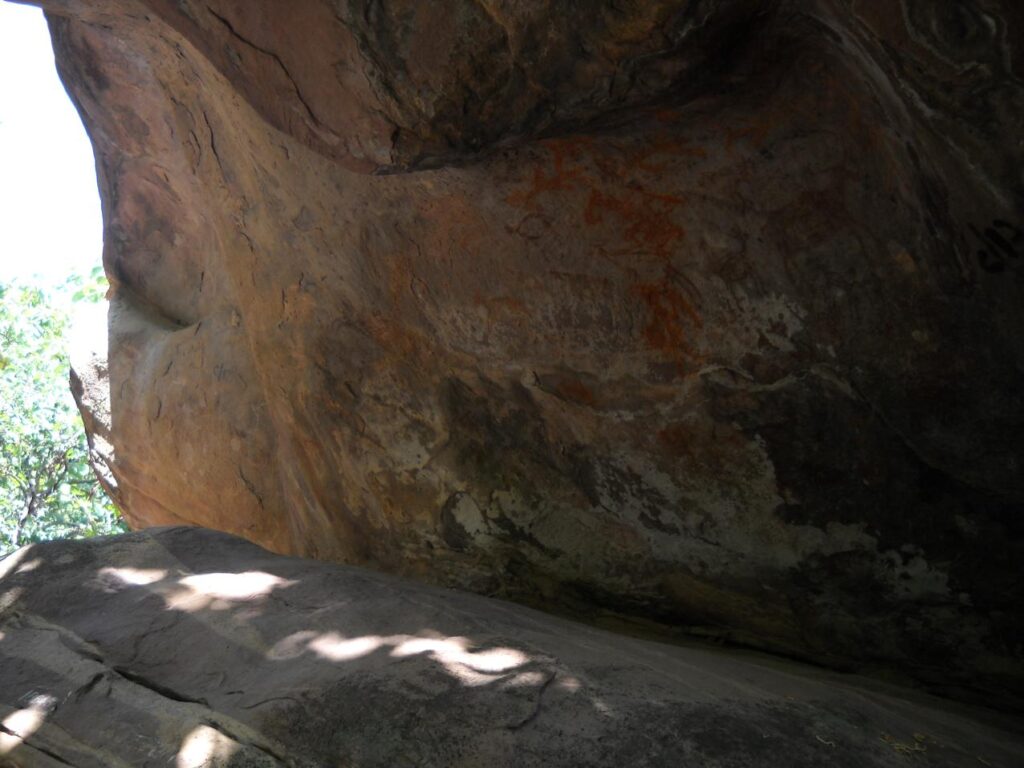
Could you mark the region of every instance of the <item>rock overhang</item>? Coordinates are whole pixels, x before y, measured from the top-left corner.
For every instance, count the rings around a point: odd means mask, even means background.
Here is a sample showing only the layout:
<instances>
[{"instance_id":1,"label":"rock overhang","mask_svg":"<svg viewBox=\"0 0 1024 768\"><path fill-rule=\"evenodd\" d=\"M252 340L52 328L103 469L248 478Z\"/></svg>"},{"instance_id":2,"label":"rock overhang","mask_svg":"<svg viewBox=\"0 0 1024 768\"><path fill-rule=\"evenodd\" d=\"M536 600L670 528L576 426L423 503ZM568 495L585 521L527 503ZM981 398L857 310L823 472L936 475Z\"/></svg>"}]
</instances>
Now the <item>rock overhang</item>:
<instances>
[{"instance_id":1,"label":"rock overhang","mask_svg":"<svg viewBox=\"0 0 1024 768\"><path fill-rule=\"evenodd\" d=\"M967 2L952 16L937 5L905 0L895 15L889 3L597 3L584 15L571 3L451 2L445 13L418 3L254 3L72 2L48 3L60 68L95 143L106 221L105 263L112 283L110 363L79 394L107 479L132 524L195 522L244 535L277 550L348 561L587 614L597 609L837 665L897 667L948 691L1020 692L1021 438L1021 155L1012 138L1021 122L1019 10L1010 2Z\"/></svg>"}]
</instances>

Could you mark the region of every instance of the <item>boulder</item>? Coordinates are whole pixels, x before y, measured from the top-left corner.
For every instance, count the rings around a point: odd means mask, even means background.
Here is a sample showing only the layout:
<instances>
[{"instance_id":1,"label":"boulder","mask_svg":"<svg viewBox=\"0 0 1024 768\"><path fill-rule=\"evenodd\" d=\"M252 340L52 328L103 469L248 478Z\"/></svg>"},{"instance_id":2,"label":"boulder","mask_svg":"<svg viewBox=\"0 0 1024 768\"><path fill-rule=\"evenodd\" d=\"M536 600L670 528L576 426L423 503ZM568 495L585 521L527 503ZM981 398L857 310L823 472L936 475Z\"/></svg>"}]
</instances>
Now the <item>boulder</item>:
<instances>
[{"instance_id":1,"label":"boulder","mask_svg":"<svg viewBox=\"0 0 1024 768\"><path fill-rule=\"evenodd\" d=\"M160 528L106 539L32 544L0 562L0 765L21 768L143 766L202 768L257 766L436 767L490 768L663 766L897 768L915 763L936 767L1017 766L1024 747L1021 722L863 680L754 654L659 644L604 632L493 599L432 587L353 567L275 555L239 538L206 529Z\"/></svg>"},{"instance_id":2,"label":"boulder","mask_svg":"<svg viewBox=\"0 0 1024 768\"><path fill-rule=\"evenodd\" d=\"M78 364L76 385L101 475L132 526L197 524L237 534L279 552L350 563L582 615L604 614L850 669L895 669L951 694L1020 703L1024 684L1021 558L1024 554L1024 144L1024 7L1016 0L691 0L443 0L208 0L47 0L59 68L94 142L105 217L105 266L111 281L109 359Z\"/></svg>"}]
</instances>

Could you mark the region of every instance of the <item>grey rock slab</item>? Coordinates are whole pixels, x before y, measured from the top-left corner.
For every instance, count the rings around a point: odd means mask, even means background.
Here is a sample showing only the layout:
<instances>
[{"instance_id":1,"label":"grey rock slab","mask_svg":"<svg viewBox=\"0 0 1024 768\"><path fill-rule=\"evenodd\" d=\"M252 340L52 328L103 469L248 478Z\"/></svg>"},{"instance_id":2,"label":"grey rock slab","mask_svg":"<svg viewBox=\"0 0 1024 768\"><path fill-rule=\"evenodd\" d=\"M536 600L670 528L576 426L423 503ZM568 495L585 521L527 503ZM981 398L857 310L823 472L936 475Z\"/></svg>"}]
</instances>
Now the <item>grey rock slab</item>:
<instances>
[{"instance_id":1,"label":"grey rock slab","mask_svg":"<svg viewBox=\"0 0 1024 768\"><path fill-rule=\"evenodd\" d=\"M200 528L168 527L103 539L36 544L23 548L0 562L0 766L168 766L748 766L1019 766L1024 750L1022 721L875 682L759 655L693 646L669 645L621 636L492 599L423 585L357 568L277 555L236 537Z\"/></svg>"}]
</instances>

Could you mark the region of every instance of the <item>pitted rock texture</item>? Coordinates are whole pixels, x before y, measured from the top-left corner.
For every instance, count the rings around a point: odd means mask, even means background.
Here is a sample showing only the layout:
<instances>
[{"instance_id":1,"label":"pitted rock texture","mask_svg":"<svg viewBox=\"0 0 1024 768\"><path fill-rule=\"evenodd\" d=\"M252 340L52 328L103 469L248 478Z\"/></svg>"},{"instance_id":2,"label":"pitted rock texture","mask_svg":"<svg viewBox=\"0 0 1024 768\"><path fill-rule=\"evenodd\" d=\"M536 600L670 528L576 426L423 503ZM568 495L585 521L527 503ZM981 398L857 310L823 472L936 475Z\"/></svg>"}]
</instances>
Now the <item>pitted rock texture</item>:
<instances>
[{"instance_id":1,"label":"pitted rock texture","mask_svg":"<svg viewBox=\"0 0 1024 768\"><path fill-rule=\"evenodd\" d=\"M1018 720L756 654L664 645L618 636L491 599L399 580L362 569L274 555L238 538L197 528L164 528L93 541L55 542L22 548L0 564L0 766L104 768L145 765L214 768L252 766L421 766L487 768L663 766L897 768L915 763L938 768L1015 768L1024 745Z\"/></svg>"},{"instance_id":2,"label":"pitted rock texture","mask_svg":"<svg viewBox=\"0 0 1024 768\"><path fill-rule=\"evenodd\" d=\"M47 1L59 65L95 144L106 222L105 264L111 280L110 359L79 362L77 386L101 473L133 526L192 522L239 534L281 552L345 561L592 616L598 611L849 668L894 668L952 692L1018 702L1024 686L1021 556L1024 503L1024 123L1024 6L1010 0L851 0L564 2L498 0L388 1Z\"/></svg>"}]
</instances>

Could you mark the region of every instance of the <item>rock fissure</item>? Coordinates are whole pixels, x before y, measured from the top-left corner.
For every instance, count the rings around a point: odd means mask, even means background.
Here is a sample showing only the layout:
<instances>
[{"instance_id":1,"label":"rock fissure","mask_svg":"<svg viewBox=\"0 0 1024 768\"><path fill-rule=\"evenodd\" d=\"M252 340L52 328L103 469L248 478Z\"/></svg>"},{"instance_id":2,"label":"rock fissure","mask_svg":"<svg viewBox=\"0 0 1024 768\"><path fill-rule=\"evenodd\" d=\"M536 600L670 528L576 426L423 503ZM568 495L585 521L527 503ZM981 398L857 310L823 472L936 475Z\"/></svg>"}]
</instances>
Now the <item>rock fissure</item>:
<instances>
[{"instance_id":1,"label":"rock fissure","mask_svg":"<svg viewBox=\"0 0 1024 768\"><path fill-rule=\"evenodd\" d=\"M538 717L542 708L544 695L557 676L557 672L551 672L537 690L536 699L533 709L525 718L516 723L506 726L507 730L516 731L528 725Z\"/></svg>"},{"instance_id":2,"label":"rock fissure","mask_svg":"<svg viewBox=\"0 0 1024 768\"><path fill-rule=\"evenodd\" d=\"M218 151L214 131L207 112L203 109L202 113L204 122L206 126L209 137L209 146L223 177L226 172L219 152Z\"/></svg>"},{"instance_id":3,"label":"rock fissure","mask_svg":"<svg viewBox=\"0 0 1024 768\"><path fill-rule=\"evenodd\" d=\"M178 692L166 685L141 675L122 665L112 665L110 669L124 679L136 685L143 687L164 698L183 703L196 704L208 709L211 705L205 698L193 698Z\"/></svg>"},{"instance_id":4,"label":"rock fissure","mask_svg":"<svg viewBox=\"0 0 1024 768\"><path fill-rule=\"evenodd\" d=\"M296 97L304 109L313 126L321 130L325 127L316 116L309 104L304 97L295 80L279 55L268 49L259 46L239 34L228 19L207 7L207 12L220 22L235 39L252 49L272 59L280 69L290 84Z\"/></svg>"}]
</instances>

